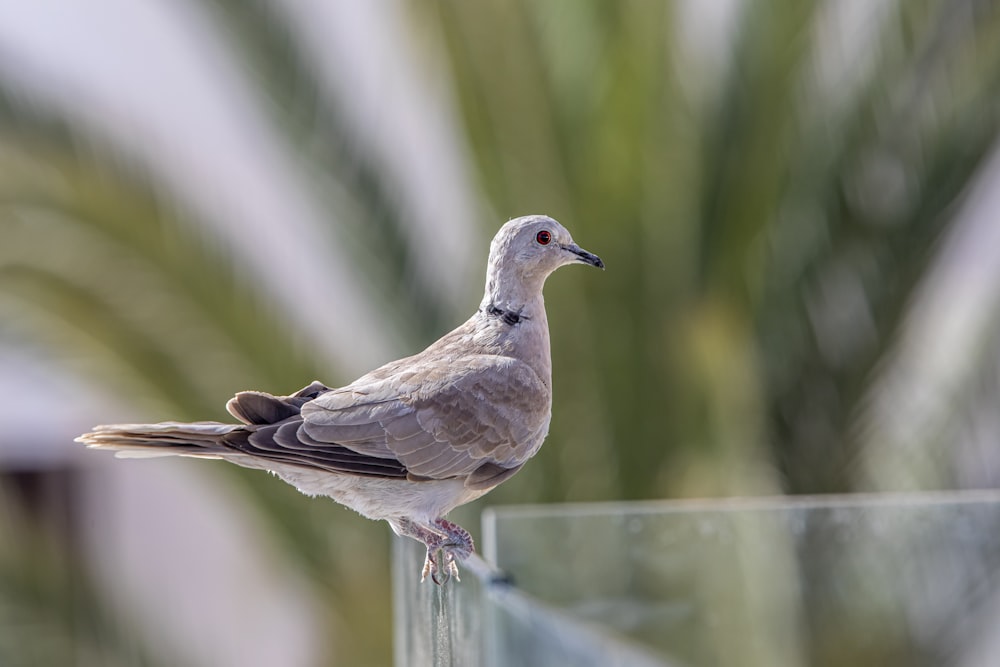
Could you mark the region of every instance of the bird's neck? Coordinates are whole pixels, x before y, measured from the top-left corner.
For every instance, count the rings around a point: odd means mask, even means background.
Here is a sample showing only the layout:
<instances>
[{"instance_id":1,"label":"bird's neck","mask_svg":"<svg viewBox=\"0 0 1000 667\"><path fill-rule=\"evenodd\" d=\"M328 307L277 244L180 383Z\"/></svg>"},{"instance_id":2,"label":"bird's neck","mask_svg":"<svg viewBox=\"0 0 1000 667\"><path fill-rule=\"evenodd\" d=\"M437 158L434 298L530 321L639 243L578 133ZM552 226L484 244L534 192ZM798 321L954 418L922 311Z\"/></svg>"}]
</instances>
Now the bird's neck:
<instances>
[{"instance_id":1,"label":"bird's neck","mask_svg":"<svg viewBox=\"0 0 1000 667\"><path fill-rule=\"evenodd\" d=\"M506 293L502 296L498 295L491 295L488 291L484 296L479 311L490 317L495 317L501 320L506 324L513 325L529 320L545 322L545 315L544 302L540 293L529 297L519 298L519 296Z\"/></svg>"},{"instance_id":2,"label":"bird's neck","mask_svg":"<svg viewBox=\"0 0 1000 667\"><path fill-rule=\"evenodd\" d=\"M507 354L520 359L532 367L546 387L551 387L551 367L548 325L540 283L532 289L526 289L523 284L508 282L488 283L478 315L499 325L492 328L495 344ZM502 293L492 288L501 283L506 287Z\"/></svg>"},{"instance_id":3,"label":"bird's neck","mask_svg":"<svg viewBox=\"0 0 1000 667\"><path fill-rule=\"evenodd\" d=\"M495 315L510 314L508 320L515 314L519 317L532 318L544 318L544 304L541 291L546 276L506 275L503 269L492 266L488 272L485 291L480 310L487 312L493 310Z\"/></svg>"}]
</instances>

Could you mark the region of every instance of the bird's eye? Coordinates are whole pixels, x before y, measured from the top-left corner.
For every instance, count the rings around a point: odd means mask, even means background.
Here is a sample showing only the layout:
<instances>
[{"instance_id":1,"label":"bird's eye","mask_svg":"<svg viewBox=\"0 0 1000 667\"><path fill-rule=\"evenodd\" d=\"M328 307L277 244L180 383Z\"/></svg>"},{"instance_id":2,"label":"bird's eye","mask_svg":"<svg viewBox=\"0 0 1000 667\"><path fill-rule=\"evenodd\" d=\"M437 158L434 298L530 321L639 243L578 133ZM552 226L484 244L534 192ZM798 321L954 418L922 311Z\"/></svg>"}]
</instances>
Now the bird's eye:
<instances>
[{"instance_id":1,"label":"bird's eye","mask_svg":"<svg viewBox=\"0 0 1000 667\"><path fill-rule=\"evenodd\" d=\"M542 230L537 233L536 237L536 241L541 245L547 245L551 242L552 238L551 233L546 230Z\"/></svg>"}]
</instances>

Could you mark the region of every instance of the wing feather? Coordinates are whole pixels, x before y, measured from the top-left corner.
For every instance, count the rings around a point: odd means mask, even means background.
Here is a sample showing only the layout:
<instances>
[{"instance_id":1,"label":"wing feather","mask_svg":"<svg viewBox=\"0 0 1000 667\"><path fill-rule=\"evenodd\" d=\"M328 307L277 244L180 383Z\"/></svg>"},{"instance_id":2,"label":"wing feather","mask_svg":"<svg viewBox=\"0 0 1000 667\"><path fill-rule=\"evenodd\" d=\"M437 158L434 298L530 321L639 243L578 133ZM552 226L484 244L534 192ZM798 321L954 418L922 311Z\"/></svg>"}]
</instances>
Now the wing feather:
<instances>
[{"instance_id":1,"label":"wing feather","mask_svg":"<svg viewBox=\"0 0 1000 667\"><path fill-rule=\"evenodd\" d=\"M397 458L413 476L437 478L469 476L487 462L506 470L518 467L537 450L547 431L550 397L549 389L526 364L510 358L482 355L467 358L450 365L446 373L439 367L432 373L411 372L403 378L397 376L383 377L366 385L352 385L342 390L322 395L303 407L304 429L312 438L333 441L360 452ZM342 436L343 423L360 426L362 410L368 410L368 425L379 424L380 434L373 428L373 438L348 440ZM477 477L483 482L501 473ZM352 395L361 402L348 402ZM342 412L348 415L344 422L340 418Z\"/></svg>"},{"instance_id":2,"label":"wing feather","mask_svg":"<svg viewBox=\"0 0 1000 667\"><path fill-rule=\"evenodd\" d=\"M300 413L273 424L249 426L253 431L238 444L250 453L280 461L357 474L374 474L415 479L438 479L464 477L473 488L489 488L514 473L539 447L548 428L550 391L529 366L514 359L480 354L428 369L411 368L399 373L371 374L344 388L320 392L302 404ZM250 421L264 411L281 417L285 409L255 395L244 398L242 414Z\"/></svg>"}]
</instances>

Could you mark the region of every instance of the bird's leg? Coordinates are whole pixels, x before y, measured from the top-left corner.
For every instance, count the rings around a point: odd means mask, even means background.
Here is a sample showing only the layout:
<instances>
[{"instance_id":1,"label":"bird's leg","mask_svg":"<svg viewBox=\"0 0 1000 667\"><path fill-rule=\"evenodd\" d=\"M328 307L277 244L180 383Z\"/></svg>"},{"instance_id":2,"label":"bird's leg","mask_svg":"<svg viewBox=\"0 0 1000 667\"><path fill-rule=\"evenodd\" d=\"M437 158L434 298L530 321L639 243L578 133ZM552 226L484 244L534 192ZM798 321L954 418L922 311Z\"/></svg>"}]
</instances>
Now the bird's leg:
<instances>
[{"instance_id":1,"label":"bird's leg","mask_svg":"<svg viewBox=\"0 0 1000 667\"><path fill-rule=\"evenodd\" d=\"M397 533L417 540L423 543L427 549L425 561L421 574L421 583L429 575L436 584L441 585L453 576L458 582L460 580L457 562L466 558L474 552L474 545L470 534L463 528L440 517L430 525L420 524L408 519L399 520L393 523Z\"/></svg>"},{"instance_id":2,"label":"bird's leg","mask_svg":"<svg viewBox=\"0 0 1000 667\"><path fill-rule=\"evenodd\" d=\"M438 553L449 538L448 534L435 528L406 519L401 519L391 523L397 534L415 539L426 546L426 557L421 573L421 583L430 575L433 581L439 585L447 581L448 575L444 579L438 580L441 569L438 559Z\"/></svg>"},{"instance_id":3,"label":"bird's leg","mask_svg":"<svg viewBox=\"0 0 1000 667\"><path fill-rule=\"evenodd\" d=\"M447 533L447 539L441 544L440 548L443 555L447 576L454 576L456 580L460 582L459 571L457 562L468 558L475 550L472 538L468 531L458 525L443 518L438 518L433 522L435 527Z\"/></svg>"}]
</instances>

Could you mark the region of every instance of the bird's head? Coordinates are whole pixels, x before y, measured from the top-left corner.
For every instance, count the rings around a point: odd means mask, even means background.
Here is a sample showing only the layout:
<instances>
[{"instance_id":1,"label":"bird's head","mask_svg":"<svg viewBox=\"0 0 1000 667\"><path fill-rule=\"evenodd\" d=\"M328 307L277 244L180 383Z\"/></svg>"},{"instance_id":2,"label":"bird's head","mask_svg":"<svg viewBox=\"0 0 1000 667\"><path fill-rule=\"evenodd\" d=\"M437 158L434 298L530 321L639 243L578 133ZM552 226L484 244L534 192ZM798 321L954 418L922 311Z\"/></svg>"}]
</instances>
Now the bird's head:
<instances>
[{"instance_id":1,"label":"bird's head","mask_svg":"<svg viewBox=\"0 0 1000 667\"><path fill-rule=\"evenodd\" d=\"M604 263L598 256L583 249L574 242L569 232L557 221L547 216L533 215L510 220L498 232L491 243L490 268L509 267L522 279L543 279L561 266L574 263L582 263L604 269Z\"/></svg>"}]
</instances>

